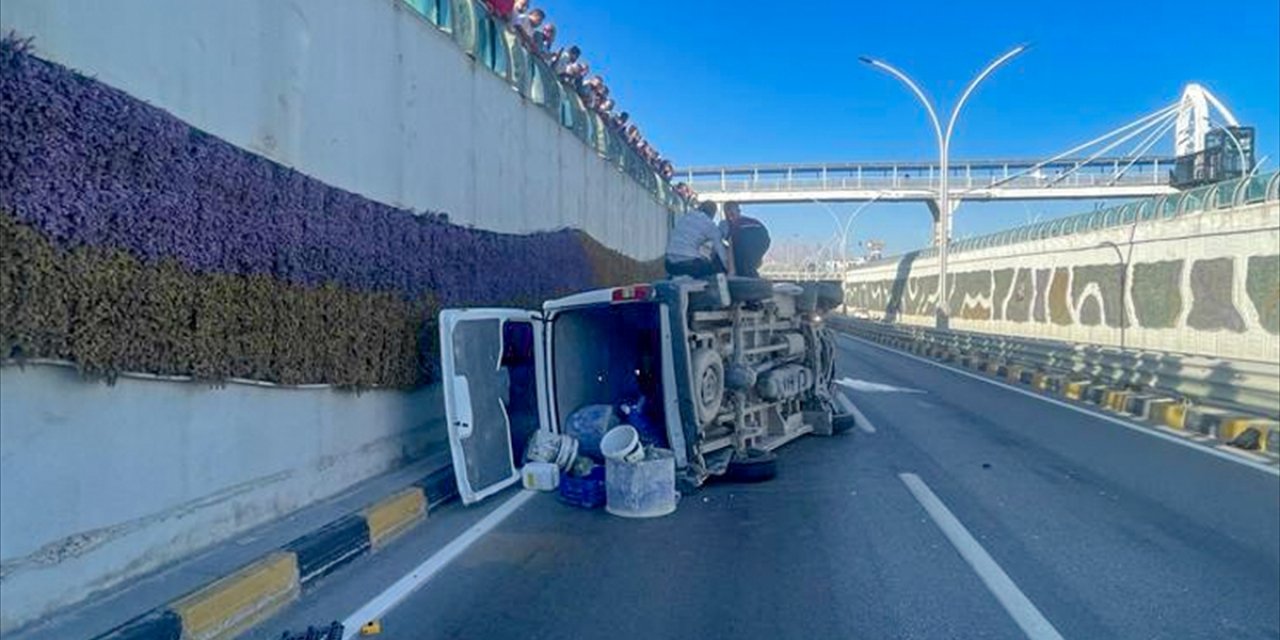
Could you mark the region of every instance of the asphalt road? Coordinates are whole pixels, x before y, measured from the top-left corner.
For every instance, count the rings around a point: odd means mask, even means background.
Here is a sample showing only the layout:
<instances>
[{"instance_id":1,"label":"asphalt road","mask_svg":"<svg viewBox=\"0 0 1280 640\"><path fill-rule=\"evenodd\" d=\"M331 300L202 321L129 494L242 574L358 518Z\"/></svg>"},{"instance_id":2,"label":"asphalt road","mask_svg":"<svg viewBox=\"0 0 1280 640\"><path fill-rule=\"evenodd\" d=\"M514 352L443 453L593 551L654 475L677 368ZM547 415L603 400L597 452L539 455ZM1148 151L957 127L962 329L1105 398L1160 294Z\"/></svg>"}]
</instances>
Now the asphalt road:
<instances>
[{"instance_id":1,"label":"asphalt road","mask_svg":"<svg viewBox=\"0 0 1280 640\"><path fill-rule=\"evenodd\" d=\"M837 367L845 392L874 428L831 438L805 438L781 450L780 477L764 485L713 485L683 499L675 515L635 522L563 506L548 495L536 495L382 618L384 638L1019 638L1271 638L1280 638L1280 477L844 337ZM517 492L507 492L478 507L445 509L439 524L343 578L280 620L320 619L340 601L351 611L446 541ZM948 516L926 510L919 485L950 513L950 538L941 525ZM255 637L280 637L274 626Z\"/></svg>"}]
</instances>

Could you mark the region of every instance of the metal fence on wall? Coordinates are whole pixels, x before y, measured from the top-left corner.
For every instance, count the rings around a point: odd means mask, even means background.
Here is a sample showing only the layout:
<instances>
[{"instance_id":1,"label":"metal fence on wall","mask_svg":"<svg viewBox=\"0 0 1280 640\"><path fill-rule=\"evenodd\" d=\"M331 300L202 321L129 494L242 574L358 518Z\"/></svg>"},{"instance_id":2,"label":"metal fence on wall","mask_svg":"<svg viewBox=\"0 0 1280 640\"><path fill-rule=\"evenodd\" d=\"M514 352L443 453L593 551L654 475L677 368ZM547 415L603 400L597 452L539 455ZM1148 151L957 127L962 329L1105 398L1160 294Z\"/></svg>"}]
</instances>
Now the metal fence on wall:
<instances>
[{"instance_id":1,"label":"metal fence on wall","mask_svg":"<svg viewBox=\"0 0 1280 640\"><path fill-rule=\"evenodd\" d=\"M1269 174L1247 177L1205 186L1172 195L1143 199L1107 208L1064 217L972 238L952 242L949 249L953 253L1003 246L1029 241L1046 239L1159 220L1166 220L1189 214L1266 202L1280 201L1280 171ZM927 248L914 253L917 258L933 257L937 248ZM901 256L890 256L882 260L896 260Z\"/></svg>"},{"instance_id":2,"label":"metal fence on wall","mask_svg":"<svg viewBox=\"0 0 1280 640\"><path fill-rule=\"evenodd\" d=\"M528 51L502 19L489 13L482 3L472 0L401 0L415 12L451 36L463 51L512 85L520 94L545 110L549 115L610 163L646 189L669 210L680 213L690 206L629 144L596 113L586 108L576 91L562 84L552 68L535 53Z\"/></svg>"}]
</instances>

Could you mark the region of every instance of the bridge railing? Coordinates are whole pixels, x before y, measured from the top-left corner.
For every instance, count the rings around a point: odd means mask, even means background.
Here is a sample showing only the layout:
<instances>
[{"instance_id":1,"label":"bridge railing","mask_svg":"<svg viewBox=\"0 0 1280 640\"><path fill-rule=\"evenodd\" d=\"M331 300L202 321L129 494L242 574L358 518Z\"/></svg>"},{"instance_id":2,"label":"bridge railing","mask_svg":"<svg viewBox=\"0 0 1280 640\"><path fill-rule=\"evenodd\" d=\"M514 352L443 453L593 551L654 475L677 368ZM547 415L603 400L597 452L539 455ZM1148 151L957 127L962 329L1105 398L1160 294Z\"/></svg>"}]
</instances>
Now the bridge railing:
<instances>
[{"instance_id":1,"label":"bridge railing","mask_svg":"<svg viewBox=\"0 0 1280 640\"><path fill-rule=\"evenodd\" d=\"M697 192L758 192L806 190L811 191L909 189L936 190L940 185L941 173L936 165L870 163L860 164L808 165L687 169L680 173ZM948 169L950 188L954 190L981 190L995 188L1046 188L1097 187L1135 185L1163 185L1168 183L1168 169L1174 165L1169 158L1154 157L1134 159L1105 159L1086 163L1085 159L1064 161L1041 167L1034 174L1025 172L1037 165L1027 162L962 162Z\"/></svg>"}]
</instances>

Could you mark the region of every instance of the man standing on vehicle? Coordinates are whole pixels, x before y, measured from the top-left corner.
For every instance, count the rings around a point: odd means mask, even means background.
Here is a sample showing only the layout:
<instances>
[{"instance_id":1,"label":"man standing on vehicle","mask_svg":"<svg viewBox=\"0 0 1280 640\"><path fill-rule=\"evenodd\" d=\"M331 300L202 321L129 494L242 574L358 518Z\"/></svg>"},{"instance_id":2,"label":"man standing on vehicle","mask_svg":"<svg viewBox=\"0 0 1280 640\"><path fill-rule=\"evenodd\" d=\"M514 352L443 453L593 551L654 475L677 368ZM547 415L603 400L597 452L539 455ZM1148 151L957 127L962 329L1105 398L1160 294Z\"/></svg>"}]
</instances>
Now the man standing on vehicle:
<instances>
[{"instance_id":1,"label":"man standing on vehicle","mask_svg":"<svg viewBox=\"0 0 1280 640\"><path fill-rule=\"evenodd\" d=\"M770 236L765 226L758 220L741 214L739 205L735 202L729 202L724 205L725 221L721 223L723 235L729 240L731 258L735 275L753 278L759 278L759 269L771 243Z\"/></svg>"},{"instance_id":2,"label":"man standing on vehicle","mask_svg":"<svg viewBox=\"0 0 1280 640\"><path fill-rule=\"evenodd\" d=\"M705 201L698 206L699 212L690 212L680 217L670 232L665 254L665 267L669 276L685 275L695 277L704 277L726 272L726 251L722 229L714 222L716 207L715 202Z\"/></svg>"}]
</instances>

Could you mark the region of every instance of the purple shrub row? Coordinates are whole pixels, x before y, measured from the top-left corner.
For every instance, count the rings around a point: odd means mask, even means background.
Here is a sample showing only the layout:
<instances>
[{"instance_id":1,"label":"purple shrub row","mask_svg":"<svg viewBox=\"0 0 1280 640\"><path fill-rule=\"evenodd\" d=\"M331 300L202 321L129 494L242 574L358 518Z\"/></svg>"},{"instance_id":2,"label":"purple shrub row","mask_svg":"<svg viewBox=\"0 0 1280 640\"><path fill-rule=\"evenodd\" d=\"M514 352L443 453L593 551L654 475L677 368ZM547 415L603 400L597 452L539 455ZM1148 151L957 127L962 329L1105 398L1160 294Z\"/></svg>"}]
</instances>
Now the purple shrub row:
<instances>
[{"instance_id":1,"label":"purple shrub row","mask_svg":"<svg viewBox=\"0 0 1280 640\"><path fill-rule=\"evenodd\" d=\"M396 291L412 299L429 293L443 305L488 304L534 301L598 282L580 231L563 231L524 235L499 234L452 225L435 213L418 214L384 205L334 187L233 146L123 92L32 55L26 44L9 37L0 44L0 207L35 228L61 248L96 246L121 249L150 265L169 257L198 272L270 276L310 286L330 281L359 290Z\"/></svg>"}]
</instances>

